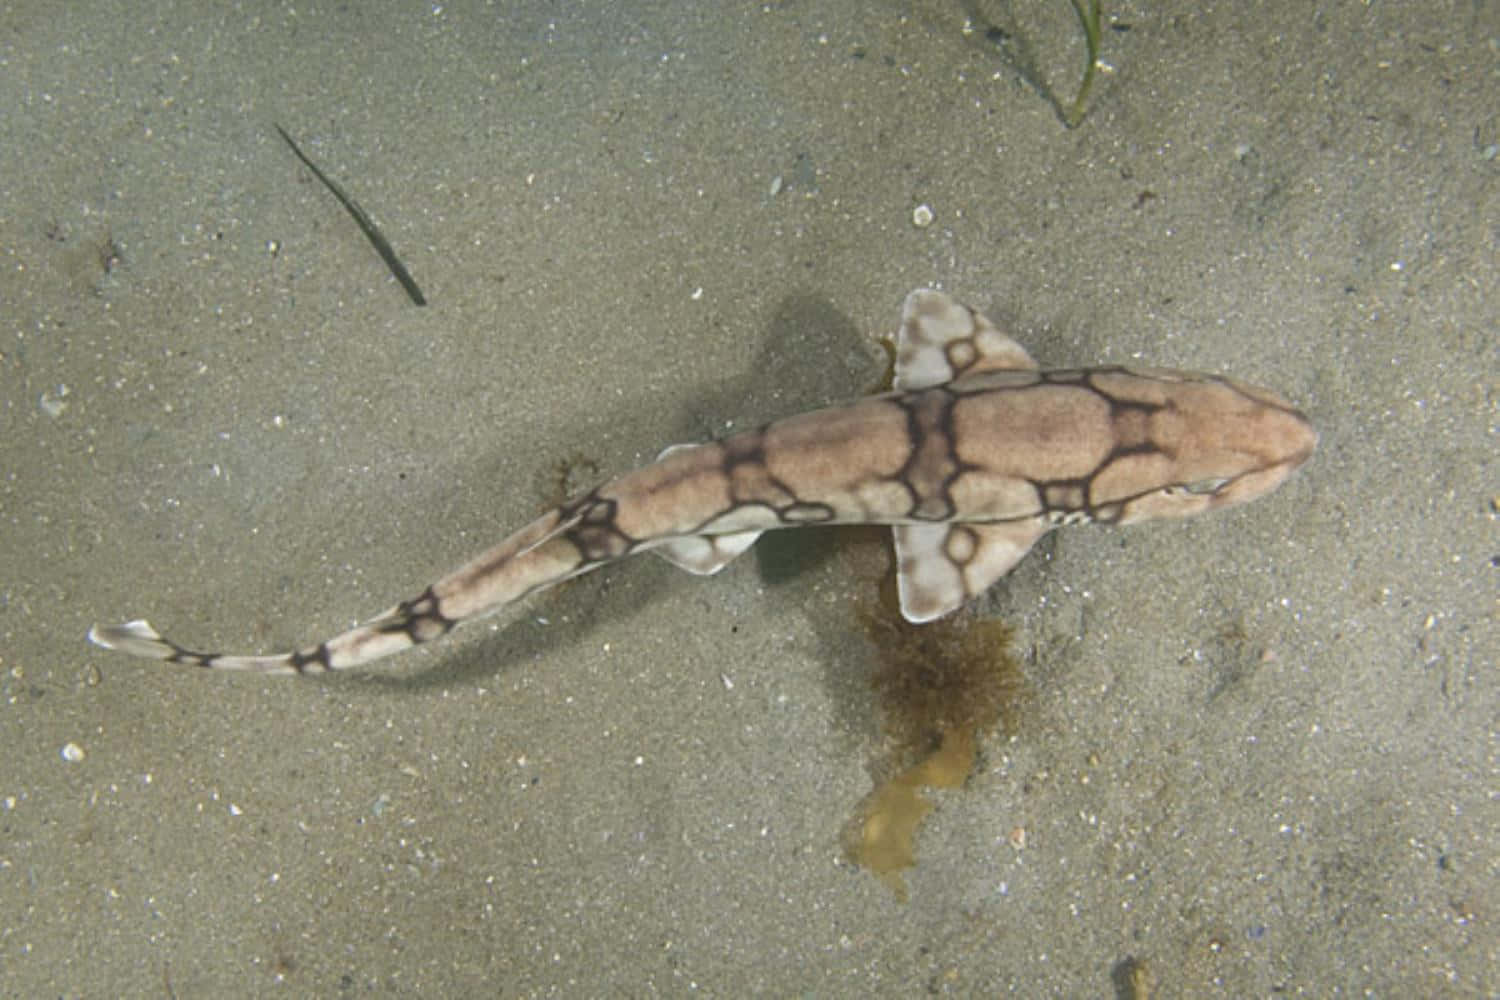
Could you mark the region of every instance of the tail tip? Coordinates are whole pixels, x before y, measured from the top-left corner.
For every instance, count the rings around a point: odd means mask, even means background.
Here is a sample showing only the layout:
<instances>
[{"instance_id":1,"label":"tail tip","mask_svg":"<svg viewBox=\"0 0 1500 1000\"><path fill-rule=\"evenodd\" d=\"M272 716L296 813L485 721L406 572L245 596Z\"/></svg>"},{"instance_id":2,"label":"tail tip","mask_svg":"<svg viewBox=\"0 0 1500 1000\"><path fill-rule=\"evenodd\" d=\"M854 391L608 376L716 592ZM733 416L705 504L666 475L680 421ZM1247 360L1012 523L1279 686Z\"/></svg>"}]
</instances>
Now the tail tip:
<instances>
[{"instance_id":1,"label":"tail tip","mask_svg":"<svg viewBox=\"0 0 1500 1000\"><path fill-rule=\"evenodd\" d=\"M162 637L145 619L137 619L116 625L93 625L89 630L87 636L90 642L105 649L117 650L133 641L160 642Z\"/></svg>"}]
</instances>

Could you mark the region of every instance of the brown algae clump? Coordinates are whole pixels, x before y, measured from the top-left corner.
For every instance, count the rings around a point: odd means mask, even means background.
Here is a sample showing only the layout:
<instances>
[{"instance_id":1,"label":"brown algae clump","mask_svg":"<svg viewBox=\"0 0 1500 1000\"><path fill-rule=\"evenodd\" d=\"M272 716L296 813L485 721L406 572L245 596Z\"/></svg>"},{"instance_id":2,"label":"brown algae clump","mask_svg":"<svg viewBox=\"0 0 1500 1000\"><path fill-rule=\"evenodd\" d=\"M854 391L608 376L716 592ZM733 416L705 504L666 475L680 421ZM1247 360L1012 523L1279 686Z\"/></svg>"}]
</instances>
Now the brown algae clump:
<instances>
[{"instance_id":1,"label":"brown algae clump","mask_svg":"<svg viewBox=\"0 0 1500 1000\"><path fill-rule=\"evenodd\" d=\"M979 736L1010 718L1023 690L1020 665L1010 653L1012 630L1002 622L980 619L968 611L925 625L912 625L899 616L888 588L876 606L861 606L860 616L878 653L873 682L891 748L878 772L896 771L862 800L842 837L849 858L878 875L902 901L907 897L900 871L915 864L914 833L934 806L918 792L922 788L960 788L973 768Z\"/></svg>"}]
</instances>

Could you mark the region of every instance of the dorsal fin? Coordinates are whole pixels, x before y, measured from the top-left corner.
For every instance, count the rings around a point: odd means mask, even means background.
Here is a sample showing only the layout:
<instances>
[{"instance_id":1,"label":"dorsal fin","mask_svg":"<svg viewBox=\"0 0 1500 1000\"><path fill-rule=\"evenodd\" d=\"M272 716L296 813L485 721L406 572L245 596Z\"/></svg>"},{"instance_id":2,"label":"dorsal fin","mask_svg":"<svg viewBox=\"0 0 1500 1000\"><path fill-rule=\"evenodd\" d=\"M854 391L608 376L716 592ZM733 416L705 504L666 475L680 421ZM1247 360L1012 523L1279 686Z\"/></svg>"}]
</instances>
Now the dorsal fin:
<instances>
[{"instance_id":1,"label":"dorsal fin","mask_svg":"<svg viewBox=\"0 0 1500 1000\"><path fill-rule=\"evenodd\" d=\"M894 386L897 390L918 390L946 383L969 374L993 370L1036 369L1037 364L1020 344L998 330L990 320L975 310L936 290L920 289L911 293L905 301L897 346Z\"/></svg>"}]
</instances>

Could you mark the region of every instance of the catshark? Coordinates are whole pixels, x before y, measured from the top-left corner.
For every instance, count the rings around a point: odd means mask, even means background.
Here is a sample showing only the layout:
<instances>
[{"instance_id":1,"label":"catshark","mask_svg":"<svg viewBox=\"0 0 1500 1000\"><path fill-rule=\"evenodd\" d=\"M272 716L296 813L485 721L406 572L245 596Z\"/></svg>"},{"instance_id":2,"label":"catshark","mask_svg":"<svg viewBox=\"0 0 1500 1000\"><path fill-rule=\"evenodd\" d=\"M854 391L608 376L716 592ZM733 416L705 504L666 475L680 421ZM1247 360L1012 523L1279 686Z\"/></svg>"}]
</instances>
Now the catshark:
<instances>
[{"instance_id":1,"label":"catshark","mask_svg":"<svg viewBox=\"0 0 1500 1000\"><path fill-rule=\"evenodd\" d=\"M653 462L559 505L408 600L334 637L292 652L268 656L195 652L159 634L145 619L92 627L88 638L100 646L136 656L210 668L290 674L319 673L362 665L445 635L455 627L595 568L649 549L692 574L715 574L768 530L839 524L885 524L893 530L901 613L918 624L951 613L1006 574L1044 534L1059 526L1083 523L1120 525L1192 515L1253 500L1276 488L1313 453L1318 437L1304 415L1276 393L1221 376L1130 366L1041 370L1024 348L978 312L932 289L908 295L897 337L892 391L773 422L717 441L669 447Z\"/></svg>"}]
</instances>

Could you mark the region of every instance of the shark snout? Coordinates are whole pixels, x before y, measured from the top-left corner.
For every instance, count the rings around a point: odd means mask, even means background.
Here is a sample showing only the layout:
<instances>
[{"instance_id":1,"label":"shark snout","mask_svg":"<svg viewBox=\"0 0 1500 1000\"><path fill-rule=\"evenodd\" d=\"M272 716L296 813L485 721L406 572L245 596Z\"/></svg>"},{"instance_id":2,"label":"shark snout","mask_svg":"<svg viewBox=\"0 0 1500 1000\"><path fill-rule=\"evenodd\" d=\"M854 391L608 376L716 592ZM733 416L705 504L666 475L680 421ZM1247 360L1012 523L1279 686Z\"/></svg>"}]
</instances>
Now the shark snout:
<instances>
[{"instance_id":1,"label":"shark snout","mask_svg":"<svg viewBox=\"0 0 1500 1000\"><path fill-rule=\"evenodd\" d=\"M1213 507L1238 505L1272 492L1312 456L1318 442L1318 434L1308 419L1299 411L1289 406L1269 406L1247 429L1251 432L1242 445L1246 456L1253 456L1247 469L1236 476L1213 497Z\"/></svg>"},{"instance_id":2,"label":"shark snout","mask_svg":"<svg viewBox=\"0 0 1500 1000\"><path fill-rule=\"evenodd\" d=\"M1286 466L1288 472L1294 470L1308 460L1315 450L1319 439L1317 432L1305 415L1296 409L1288 408L1280 413L1279 432L1276 436L1279 440L1279 458L1277 463Z\"/></svg>"}]
</instances>

